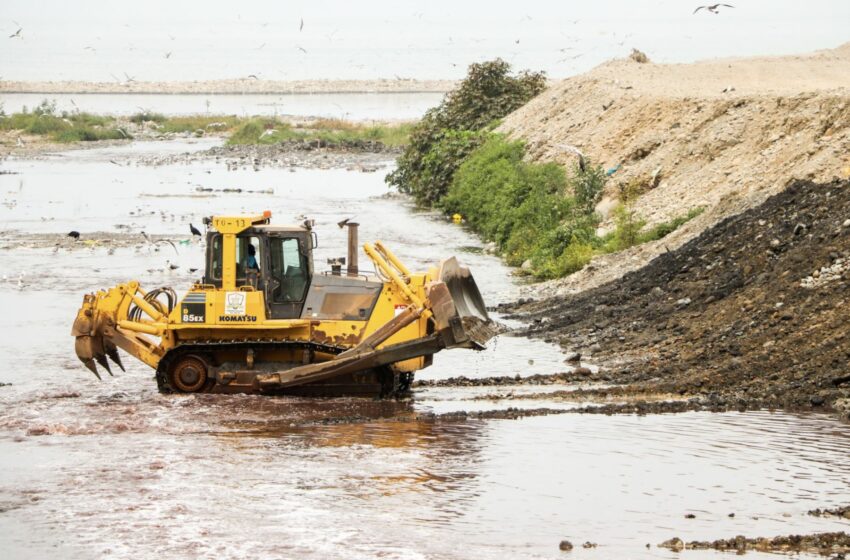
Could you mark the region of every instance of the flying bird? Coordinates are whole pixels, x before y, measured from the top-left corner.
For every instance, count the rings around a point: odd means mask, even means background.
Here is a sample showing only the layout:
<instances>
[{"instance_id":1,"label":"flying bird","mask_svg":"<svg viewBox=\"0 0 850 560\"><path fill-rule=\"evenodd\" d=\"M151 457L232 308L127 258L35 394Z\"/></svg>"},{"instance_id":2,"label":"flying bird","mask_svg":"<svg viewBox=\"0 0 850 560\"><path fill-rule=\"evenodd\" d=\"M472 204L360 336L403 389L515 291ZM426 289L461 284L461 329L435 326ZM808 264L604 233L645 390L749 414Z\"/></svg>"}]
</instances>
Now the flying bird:
<instances>
[{"instance_id":1,"label":"flying bird","mask_svg":"<svg viewBox=\"0 0 850 560\"><path fill-rule=\"evenodd\" d=\"M200 231L190 223L190 231L193 236L201 237L202 235Z\"/></svg>"},{"instance_id":2,"label":"flying bird","mask_svg":"<svg viewBox=\"0 0 850 560\"><path fill-rule=\"evenodd\" d=\"M304 21L302 17L300 20L299 32L302 31L303 31L304 25Z\"/></svg>"},{"instance_id":3,"label":"flying bird","mask_svg":"<svg viewBox=\"0 0 850 560\"><path fill-rule=\"evenodd\" d=\"M300 46L297 46L296 44L296 48L306 54L307 52L307 50Z\"/></svg>"},{"instance_id":4,"label":"flying bird","mask_svg":"<svg viewBox=\"0 0 850 560\"><path fill-rule=\"evenodd\" d=\"M171 57L172 53L172 51L168 51L170 52L165 53L164 58L169 59Z\"/></svg>"},{"instance_id":5,"label":"flying bird","mask_svg":"<svg viewBox=\"0 0 850 560\"><path fill-rule=\"evenodd\" d=\"M719 14L719 8L722 7L734 8L734 6L729 4L717 3L719 4L706 5L697 7L692 14L696 14L699 10L705 9L709 12L716 14Z\"/></svg>"},{"instance_id":6,"label":"flying bird","mask_svg":"<svg viewBox=\"0 0 850 560\"><path fill-rule=\"evenodd\" d=\"M259 80L258 76L254 74L251 74L247 76L247 78L251 78L257 80Z\"/></svg>"},{"instance_id":7,"label":"flying bird","mask_svg":"<svg viewBox=\"0 0 850 560\"><path fill-rule=\"evenodd\" d=\"M21 34L22 30L22 28L19 28L15 33L9 36L9 38L23 38Z\"/></svg>"}]
</instances>

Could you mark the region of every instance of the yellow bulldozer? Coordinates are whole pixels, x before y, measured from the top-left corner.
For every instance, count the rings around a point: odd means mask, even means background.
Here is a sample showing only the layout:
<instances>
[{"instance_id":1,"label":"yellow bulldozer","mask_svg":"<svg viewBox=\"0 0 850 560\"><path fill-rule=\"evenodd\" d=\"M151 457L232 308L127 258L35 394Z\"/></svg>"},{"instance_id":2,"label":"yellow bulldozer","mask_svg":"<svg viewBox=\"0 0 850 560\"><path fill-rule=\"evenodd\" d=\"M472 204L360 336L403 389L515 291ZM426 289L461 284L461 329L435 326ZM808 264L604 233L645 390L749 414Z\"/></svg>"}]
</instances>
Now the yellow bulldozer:
<instances>
[{"instance_id":1,"label":"yellow bulldozer","mask_svg":"<svg viewBox=\"0 0 850 560\"><path fill-rule=\"evenodd\" d=\"M318 240L311 220L296 226L271 226L271 212L255 215L206 217L206 263L203 277L178 301L173 289L165 287L145 292L135 280L85 296L72 327L76 353L85 366L100 378L96 363L112 374L109 359L124 371L118 347L156 370L157 385L162 392L266 393L317 396L359 395L384 397L406 393L415 371L431 365L433 354L445 348L481 349L496 332L471 273L453 257L424 273L412 273L380 241L362 247L375 266L374 275L363 275L358 266L358 224L347 220L338 224L348 230L348 257L329 260L330 272L314 272L313 250Z\"/></svg>"}]
</instances>

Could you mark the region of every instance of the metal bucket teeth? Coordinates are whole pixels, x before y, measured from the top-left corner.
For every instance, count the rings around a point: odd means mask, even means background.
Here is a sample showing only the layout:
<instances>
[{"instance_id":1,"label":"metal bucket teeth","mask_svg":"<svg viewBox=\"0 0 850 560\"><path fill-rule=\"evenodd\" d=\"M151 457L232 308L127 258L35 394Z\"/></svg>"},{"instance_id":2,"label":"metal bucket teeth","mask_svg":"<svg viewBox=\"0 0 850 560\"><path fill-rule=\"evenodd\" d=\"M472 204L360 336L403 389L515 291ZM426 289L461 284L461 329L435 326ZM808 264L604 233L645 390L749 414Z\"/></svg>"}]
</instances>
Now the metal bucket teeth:
<instances>
[{"instance_id":1,"label":"metal bucket teeth","mask_svg":"<svg viewBox=\"0 0 850 560\"><path fill-rule=\"evenodd\" d=\"M103 344L106 355L120 368L122 372L126 371L121 361L118 351L117 347L111 342L105 339Z\"/></svg>"}]
</instances>

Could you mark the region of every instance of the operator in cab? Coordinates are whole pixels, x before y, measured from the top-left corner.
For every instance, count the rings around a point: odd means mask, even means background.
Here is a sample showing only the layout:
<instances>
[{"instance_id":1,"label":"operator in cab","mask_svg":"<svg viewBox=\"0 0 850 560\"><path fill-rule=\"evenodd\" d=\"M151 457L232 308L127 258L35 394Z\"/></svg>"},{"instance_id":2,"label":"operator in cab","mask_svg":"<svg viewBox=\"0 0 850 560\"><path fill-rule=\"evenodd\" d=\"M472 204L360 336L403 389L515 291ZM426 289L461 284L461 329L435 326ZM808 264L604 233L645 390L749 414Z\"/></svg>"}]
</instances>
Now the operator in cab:
<instances>
[{"instance_id":1,"label":"operator in cab","mask_svg":"<svg viewBox=\"0 0 850 560\"><path fill-rule=\"evenodd\" d=\"M252 244L248 244L247 249L246 269L250 270L254 270L259 271L260 269L256 257L256 247Z\"/></svg>"}]
</instances>

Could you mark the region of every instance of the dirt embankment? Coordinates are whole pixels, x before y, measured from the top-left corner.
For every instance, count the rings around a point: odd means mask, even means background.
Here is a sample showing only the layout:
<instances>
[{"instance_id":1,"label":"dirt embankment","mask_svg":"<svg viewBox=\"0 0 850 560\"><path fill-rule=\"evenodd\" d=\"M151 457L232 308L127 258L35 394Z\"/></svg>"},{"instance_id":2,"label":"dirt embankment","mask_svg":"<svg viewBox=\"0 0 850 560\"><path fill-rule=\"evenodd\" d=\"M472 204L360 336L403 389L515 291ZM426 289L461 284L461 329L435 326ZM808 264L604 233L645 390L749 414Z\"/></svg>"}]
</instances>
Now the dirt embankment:
<instances>
[{"instance_id":1,"label":"dirt embankment","mask_svg":"<svg viewBox=\"0 0 850 560\"><path fill-rule=\"evenodd\" d=\"M539 161L571 162L576 157L568 146L578 148L587 158L614 171L599 209L607 217L614 206L621 186L634 179L655 185L640 197L634 209L652 225L684 214L696 207L706 207L705 213L664 239L614 255L599 256L584 270L565 279L529 289L529 294L546 295L572 293L612 280L647 263L651 258L678 246L724 218L753 207L784 188L791 178L823 182L850 177L850 43L836 49L801 56L720 60L678 65L665 65L622 60L606 63L586 74L558 82L520 110L507 117L500 130L528 142L530 158Z\"/></svg>"},{"instance_id":2,"label":"dirt embankment","mask_svg":"<svg viewBox=\"0 0 850 560\"><path fill-rule=\"evenodd\" d=\"M850 306L850 181L821 184L799 180L757 207L724 220L677 249L661 254L643 267L609 283L577 294L550 298L518 306L518 314L532 322L528 334L559 343L565 348L592 355L592 361L603 366L609 382L630 384L630 391L695 396L708 409L780 407L791 408L830 408L846 416L850 415L850 330L847 323Z\"/></svg>"}]
</instances>

